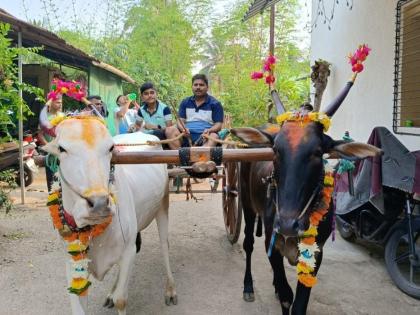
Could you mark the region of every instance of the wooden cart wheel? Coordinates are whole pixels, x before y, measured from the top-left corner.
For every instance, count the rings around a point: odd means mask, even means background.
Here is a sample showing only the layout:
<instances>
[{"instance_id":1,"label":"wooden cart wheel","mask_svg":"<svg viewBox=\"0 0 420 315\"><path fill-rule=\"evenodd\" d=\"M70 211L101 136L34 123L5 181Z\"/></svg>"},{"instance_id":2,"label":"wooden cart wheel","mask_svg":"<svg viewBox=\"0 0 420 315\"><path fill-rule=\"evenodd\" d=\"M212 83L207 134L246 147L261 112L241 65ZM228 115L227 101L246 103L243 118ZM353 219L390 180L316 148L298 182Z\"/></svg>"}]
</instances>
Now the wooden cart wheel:
<instances>
[{"instance_id":1,"label":"wooden cart wheel","mask_svg":"<svg viewBox=\"0 0 420 315\"><path fill-rule=\"evenodd\" d=\"M240 164L237 162L225 162L223 170L222 190L223 206L223 213L226 231L228 240L233 244L236 243L239 237L240 233L242 217L242 207L240 195L239 174Z\"/></svg>"}]
</instances>

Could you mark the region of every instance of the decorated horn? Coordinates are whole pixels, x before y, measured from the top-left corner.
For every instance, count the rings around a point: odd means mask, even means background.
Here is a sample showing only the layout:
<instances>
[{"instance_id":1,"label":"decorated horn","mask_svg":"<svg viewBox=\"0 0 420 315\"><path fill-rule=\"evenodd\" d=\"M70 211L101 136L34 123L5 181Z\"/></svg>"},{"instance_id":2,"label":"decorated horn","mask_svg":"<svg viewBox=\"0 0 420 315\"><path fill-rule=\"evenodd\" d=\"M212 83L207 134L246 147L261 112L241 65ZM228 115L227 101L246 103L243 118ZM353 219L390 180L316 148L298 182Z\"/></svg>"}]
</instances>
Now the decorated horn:
<instances>
[{"instance_id":1,"label":"decorated horn","mask_svg":"<svg viewBox=\"0 0 420 315\"><path fill-rule=\"evenodd\" d=\"M327 107L325 111L325 113L327 116L332 117L338 109L345 99L354 83L354 81L349 81L342 90L339 94Z\"/></svg>"},{"instance_id":2,"label":"decorated horn","mask_svg":"<svg viewBox=\"0 0 420 315\"><path fill-rule=\"evenodd\" d=\"M275 105L277 110L277 114L280 115L286 112L285 108L282 102L281 101L279 96L277 90L273 89L272 91L271 89L271 97Z\"/></svg>"},{"instance_id":3,"label":"decorated horn","mask_svg":"<svg viewBox=\"0 0 420 315\"><path fill-rule=\"evenodd\" d=\"M363 64L370 53L371 49L365 44L361 44L352 55L351 52L348 56L349 62L352 68L353 75L352 77L340 93L332 102L332 103L327 106L325 113L327 116L332 117L338 109L348 94L356 79L358 74L364 70L364 66Z\"/></svg>"}]
</instances>

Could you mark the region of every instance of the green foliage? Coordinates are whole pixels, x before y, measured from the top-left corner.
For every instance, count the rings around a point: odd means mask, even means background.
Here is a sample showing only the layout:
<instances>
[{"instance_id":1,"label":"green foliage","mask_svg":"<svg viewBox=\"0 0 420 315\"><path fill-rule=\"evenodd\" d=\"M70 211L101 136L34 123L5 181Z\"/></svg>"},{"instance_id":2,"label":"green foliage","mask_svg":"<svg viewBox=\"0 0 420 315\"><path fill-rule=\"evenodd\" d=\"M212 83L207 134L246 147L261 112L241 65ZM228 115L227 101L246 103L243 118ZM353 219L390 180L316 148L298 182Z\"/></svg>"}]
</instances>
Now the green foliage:
<instances>
[{"instance_id":1,"label":"green foliage","mask_svg":"<svg viewBox=\"0 0 420 315\"><path fill-rule=\"evenodd\" d=\"M193 50L190 44L193 36L193 29L190 23L183 15L177 2L160 0L156 1L148 0L143 0L140 5L134 7L129 11L127 21L125 26L128 32L127 39L129 48L128 61L126 69L134 77L136 81L141 83L148 80L155 82L159 87L160 96L165 100L169 101L179 93L190 80Z\"/></svg>"},{"instance_id":2,"label":"green foliage","mask_svg":"<svg viewBox=\"0 0 420 315\"><path fill-rule=\"evenodd\" d=\"M19 118L21 106L23 110L23 118L32 114L28 107L19 95L19 88L26 92L35 94L39 99L43 99L43 91L40 89L27 84L19 84L17 74L18 70L15 61L19 54L26 55L37 51L37 49L17 48L11 47L11 40L6 36L10 28L11 27L7 24L0 23L0 143L6 141L10 140L11 136L9 132L12 128L16 128L16 123Z\"/></svg>"},{"instance_id":3,"label":"green foliage","mask_svg":"<svg viewBox=\"0 0 420 315\"><path fill-rule=\"evenodd\" d=\"M207 43L201 59L205 67L201 70L210 76L212 93L221 99L226 111L232 114L234 125L256 125L267 121L267 106L269 98L268 86L261 81L254 82L250 78L250 72L262 70L262 61L268 54L268 44L269 40L268 31L269 22L267 13L260 18L255 17L245 22L241 21L249 6L248 2L241 1L239 6L232 11L231 15L220 21L214 26L211 37ZM277 79L275 84L280 93L282 100L288 109L296 108L307 99L309 92L309 79L305 77L309 72L309 62L307 56L302 54L293 37L296 18L294 14L297 8L297 0L284 0L277 5L277 26L275 34L276 44L275 55L277 59L275 74Z\"/></svg>"},{"instance_id":4,"label":"green foliage","mask_svg":"<svg viewBox=\"0 0 420 315\"><path fill-rule=\"evenodd\" d=\"M4 209L7 213L12 209L13 205L10 199L9 195L12 189L13 189L17 188L16 179L16 171L12 170L6 170L0 172L0 210Z\"/></svg>"},{"instance_id":5,"label":"green foliage","mask_svg":"<svg viewBox=\"0 0 420 315\"><path fill-rule=\"evenodd\" d=\"M59 35L71 44L93 56L122 70L135 79L139 85L148 80L157 84L160 99L172 105L179 104L180 100L190 93L190 82L193 65L200 61L202 72L209 76L211 93L221 99L226 111L232 114L234 125L256 125L267 121L267 105L270 99L267 85L260 81L255 82L250 79L250 73L262 69L262 61L268 54L269 32L269 12L245 22L241 21L252 0L237 0L232 2L220 18L214 12L214 0L144 0L140 1L126 0L104 0L103 5L107 11L105 25L90 25L75 16L72 30L60 28ZM284 0L276 3L276 47L275 54L278 59L275 75L277 79L275 84L287 108L292 110L308 99L309 92L309 69L308 51L303 50L297 45L296 30L298 0ZM124 92L138 91L138 87L127 83L123 85ZM49 12L50 21L54 19L54 12Z\"/></svg>"}]
</instances>

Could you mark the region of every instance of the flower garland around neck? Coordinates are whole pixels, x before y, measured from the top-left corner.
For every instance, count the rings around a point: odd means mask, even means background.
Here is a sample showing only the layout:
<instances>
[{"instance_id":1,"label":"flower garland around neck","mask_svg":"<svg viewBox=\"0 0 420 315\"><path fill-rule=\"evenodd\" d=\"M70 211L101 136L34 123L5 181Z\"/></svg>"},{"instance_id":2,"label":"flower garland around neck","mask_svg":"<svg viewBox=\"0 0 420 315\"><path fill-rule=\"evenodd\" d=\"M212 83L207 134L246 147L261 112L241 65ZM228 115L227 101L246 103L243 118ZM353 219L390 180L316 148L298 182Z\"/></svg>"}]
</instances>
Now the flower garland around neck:
<instances>
[{"instance_id":1,"label":"flower garland around neck","mask_svg":"<svg viewBox=\"0 0 420 315\"><path fill-rule=\"evenodd\" d=\"M83 228L71 228L67 222L65 217L65 213L62 204L61 190L59 189L49 195L47 204L54 226L62 237L67 243L67 251L71 256L71 272L72 280L69 288L68 289L69 292L80 296L86 296L91 283L88 279L89 275L88 268L89 259L87 257L89 247L89 243L92 238L102 234L111 222L112 218L111 214L103 223Z\"/></svg>"},{"instance_id":2,"label":"flower garland around neck","mask_svg":"<svg viewBox=\"0 0 420 315\"><path fill-rule=\"evenodd\" d=\"M299 250L298 263L296 268L298 276L298 281L307 287L312 287L318 282L315 273L316 263L315 254L320 251L316 242L316 238L318 234L318 226L328 212L333 192L334 183L333 170L331 166L325 161L324 164L324 169L325 173L323 183L323 188L320 194L318 203L310 216L310 226L299 239L298 248Z\"/></svg>"},{"instance_id":3,"label":"flower garland around neck","mask_svg":"<svg viewBox=\"0 0 420 315\"><path fill-rule=\"evenodd\" d=\"M327 132L331 124L331 120L330 119L326 114L318 112L311 112L304 114L298 111L294 111L292 112L286 112L282 114L277 116L276 119L277 123L281 125L285 122L288 121L292 121L299 122L303 125L305 125L311 122L317 122L323 125L323 128L324 132Z\"/></svg>"}]
</instances>

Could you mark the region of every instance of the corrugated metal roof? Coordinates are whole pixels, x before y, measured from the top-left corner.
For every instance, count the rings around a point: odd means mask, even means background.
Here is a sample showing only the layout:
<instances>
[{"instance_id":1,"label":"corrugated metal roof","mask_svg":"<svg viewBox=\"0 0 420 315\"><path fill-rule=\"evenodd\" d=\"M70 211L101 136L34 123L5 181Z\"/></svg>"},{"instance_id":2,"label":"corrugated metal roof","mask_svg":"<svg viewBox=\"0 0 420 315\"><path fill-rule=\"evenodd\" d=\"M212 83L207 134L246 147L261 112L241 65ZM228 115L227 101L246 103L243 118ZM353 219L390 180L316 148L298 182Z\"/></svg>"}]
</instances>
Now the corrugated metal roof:
<instances>
[{"instance_id":1,"label":"corrugated metal roof","mask_svg":"<svg viewBox=\"0 0 420 315\"><path fill-rule=\"evenodd\" d=\"M64 40L53 33L47 30L16 18L4 10L0 8L0 22L6 23L11 25L11 30L7 36L17 44L18 32L22 32L22 47L38 47L43 46L43 49L36 53L47 58L63 64L87 70L93 65L104 69L116 75L126 81L132 83L136 83L133 79L123 72L110 65L108 65L93 57L87 54L81 50L69 44Z\"/></svg>"},{"instance_id":2,"label":"corrugated metal roof","mask_svg":"<svg viewBox=\"0 0 420 315\"><path fill-rule=\"evenodd\" d=\"M248 10L243 19L243 21L245 21L260 13L261 13L268 7L280 1L281 0L255 0L250 6Z\"/></svg>"}]
</instances>

